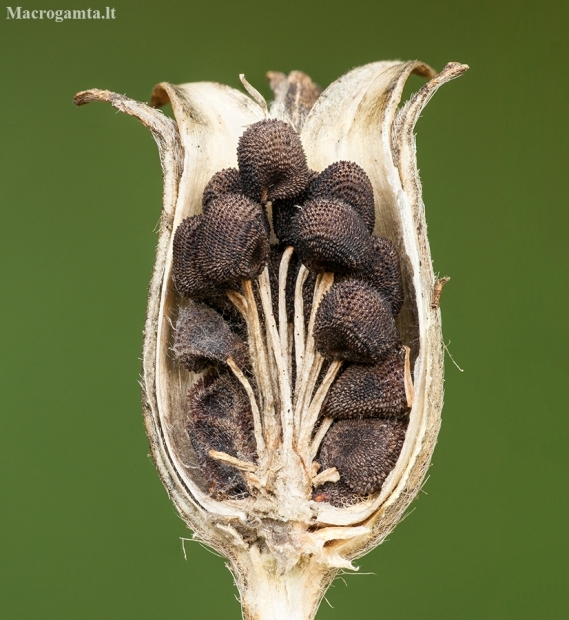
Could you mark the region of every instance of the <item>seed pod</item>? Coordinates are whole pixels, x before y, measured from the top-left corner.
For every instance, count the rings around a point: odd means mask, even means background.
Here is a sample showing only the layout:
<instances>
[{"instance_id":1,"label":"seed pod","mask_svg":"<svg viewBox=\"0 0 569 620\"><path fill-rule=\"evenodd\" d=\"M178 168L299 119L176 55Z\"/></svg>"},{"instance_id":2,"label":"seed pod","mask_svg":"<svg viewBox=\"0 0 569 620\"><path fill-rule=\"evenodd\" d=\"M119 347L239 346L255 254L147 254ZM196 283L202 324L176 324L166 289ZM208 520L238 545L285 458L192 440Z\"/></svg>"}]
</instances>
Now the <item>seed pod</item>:
<instances>
[{"instance_id":1,"label":"seed pod","mask_svg":"<svg viewBox=\"0 0 569 620\"><path fill-rule=\"evenodd\" d=\"M329 271L335 273L350 274L370 266L372 252L371 237L361 217L348 205L342 201L325 198L318 198L307 202L294 218L292 225L294 245L303 264L312 271L318 273Z\"/></svg>"},{"instance_id":2,"label":"seed pod","mask_svg":"<svg viewBox=\"0 0 569 620\"><path fill-rule=\"evenodd\" d=\"M210 202L207 211L204 215L198 241L200 266L203 273L207 273L210 280L216 284L223 284L237 280L250 279L259 275L267 261L270 247L267 231L266 217L260 205L243 196L236 194L227 194Z\"/></svg>"},{"instance_id":3,"label":"seed pod","mask_svg":"<svg viewBox=\"0 0 569 620\"><path fill-rule=\"evenodd\" d=\"M268 119L254 124L245 131L239 140L237 155L244 193L254 200L262 202L292 198L302 193L308 185L310 174L299 135L289 123L274 119Z\"/></svg>"},{"instance_id":4,"label":"seed pod","mask_svg":"<svg viewBox=\"0 0 569 620\"><path fill-rule=\"evenodd\" d=\"M380 292L389 303L394 317L398 315L404 302L404 297L401 273L399 256L395 247L391 241L384 237L372 237L373 253L372 252L373 259L371 265L365 272L364 279Z\"/></svg>"},{"instance_id":5,"label":"seed pod","mask_svg":"<svg viewBox=\"0 0 569 620\"><path fill-rule=\"evenodd\" d=\"M399 338L390 307L381 295L370 286L358 280L349 279L333 285L322 301L317 311L314 329L314 336L317 349L327 360L338 359L356 362L370 363L383 361L399 344Z\"/></svg>"},{"instance_id":6,"label":"seed pod","mask_svg":"<svg viewBox=\"0 0 569 620\"><path fill-rule=\"evenodd\" d=\"M310 171L309 185L306 191L299 195L288 199L276 199L272 201L272 219L274 232L280 243L285 246L296 244L292 224L293 217L298 214L300 209L307 199L310 183L319 175L315 171Z\"/></svg>"},{"instance_id":7,"label":"seed pod","mask_svg":"<svg viewBox=\"0 0 569 620\"><path fill-rule=\"evenodd\" d=\"M191 302L188 306L182 309L177 319L172 350L177 361L182 364L191 372L199 372L210 366L220 363L225 363L229 357L234 359L238 366L243 367L247 365L248 359L247 349L243 341L230 330L229 326L217 312L203 304Z\"/></svg>"},{"instance_id":8,"label":"seed pod","mask_svg":"<svg viewBox=\"0 0 569 620\"><path fill-rule=\"evenodd\" d=\"M339 161L330 165L312 182L308 194L309 199L319 198L323 197L340 200L350 205L363 220L369 232L373 232L375 224L375 210L373 188L366 172L355 162L347 161Z\"/></svg>"},{"instance_id":9,"label":"seed pod","mask_svg":"<svg viewBox=\"0 0 569 620\"><path fill-rule=\"evenodd\" d=\"M353 419L342 420L334 424L324 439L317 458L323 470L335 466L340 475L340 480L352 490L355 495L364 496L379 491L387 477L394 467L403 446L407 424L401 420L383 419Z\"/></svg>"},{"instance_id":10,"label":"seed pod","mask_svg":"<svg viewBox=\"0 0 569 620\"><path fill-rule=\"evenodd\" d=\"M218 172L210 179L205 188L203 193L202 204L205 212L210 202L227 194L235 193L240 194L242 190L239 172L236 168L228 168Z\"/></svg>"},{"instance_id":11,"label":"seed pod","mask_svg":"<svg viewBox=\"0 0 569 620\"><path fill-rule=\"evenodd\" d=\"M404 362L399 351L392 351L383 362L372 364L352 364L342 373L331 387L324 404L322 408L321 417L328 417L338 419L372 417L403 416L408 410L408 405L405 387Z\"/></svg>"},{"instance_id":12,"label":"seed pod","mask_svg":"<svg viewBox=\"0 0 569 620\"><path fill-rule=\"evenodd\" d=\"M208 483L210 492L217 499L225 499L229 497L243 497L249 494L241 471L235 468L211 457L210 450L225 453L241 460L252 462L256 461L256 451L253 436L253 424L252 415L247 395L237 381L225 373L219 376L202 379L192 386L188 393L189 419L187 427L188 435L196 453L201 471Z\"/></svg>"},{"instance_id":13,"label":"seed pod","mask_svg":"<svg viewBox=\"0 0 569 620\"><path fill-rule=\"evenodd\" d=\"M311 91L308 77L290 76L269 113L258 92L244 82L253 98L219 84L203 82L178 86L162 83L153 91L152 106L171 102L176 121L149 107L118 94L93 89L76 95L76 104L106 100L120 110L139 118L153 133L159 146L164 175L164 205L145 328L142 386L146 428L156 466L180 515L198 537L229 559L246 619L273 617L276 609L282 618L312 619L325 590L340 568L353 568L352 561L383 541L399 521L422 486L441 422L443 362L440 310L432 298L435 284L416 160L414 126L428 100L442 84L462 74L467 67L452 62L437 75L424 63L390 61L358 67L328 87L319 98L301 96ZM410 361L416 390L401 451L403 422L376 419L340 420L327 430L328 417L318 424L320 407L342 364L333 360L316 390L323 360L314 347L313 334L300 309L306 269L300 268L295 293L295 317L292 337L275 321L266 271L253 284L244 280L241 294L230 295L246 319L252 370L250 375L228 364L250 401L257 457L254 464L229 454L216 459L236 467L248 483L248 497L217 499L210 494L186 429L188 417L187 392L201 378L173 362L170 349L179 299L172 280L174 231L185 218L201 213L203 189L216 172L239 164L244 188L256 200L288 199L306 190L309 168L320 172L337 160L356 162L368 175L375 194L376 232L394 241L400 255L402 279L408 297L398 317L399 340L411 348ZM344 425L355 424L393 431L395 447L370 459L364 455L360 472L358 451L345 460L341 439L334 440ZM289 150L272 152L272 145L285 142L262 137L256 150L256 134L236 160L236 148L245 128L261 122L266 137L278 123L291 122L298 128ZM358 496L349 507L317 494L332 486L356 488ZM406 79L412 72L431 78L405 105L399 106ZM318 274L313 298L315 309L330 285L330 273ZM313 460L321 440L325 463L334 466L318 470ZM297 350L295 377L291 379L293 350ZM330 457L334 445L339 448L339 457ZM266 120L271 114L281 120Z\"/></svg>"}]
</instances>

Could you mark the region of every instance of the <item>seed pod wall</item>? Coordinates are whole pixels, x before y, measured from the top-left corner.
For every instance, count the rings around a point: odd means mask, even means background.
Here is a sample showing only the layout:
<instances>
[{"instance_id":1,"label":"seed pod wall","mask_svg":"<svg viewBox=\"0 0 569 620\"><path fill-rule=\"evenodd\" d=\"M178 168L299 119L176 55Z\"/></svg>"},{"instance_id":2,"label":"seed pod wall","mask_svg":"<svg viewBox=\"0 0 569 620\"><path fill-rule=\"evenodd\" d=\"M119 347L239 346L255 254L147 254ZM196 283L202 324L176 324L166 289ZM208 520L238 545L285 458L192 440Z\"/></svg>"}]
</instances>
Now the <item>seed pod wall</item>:
<instances>
[{"instance_id":1,"label":"seed pod wall","mask_svg":"<svg viewBox=\"0 0 569 620\"><path fill-rule=\"evenodd\" d=\"M312 619L325 591L340 569L355 569L354 560L385 540L421 487L438 434L443 392L443 356L436 280L432 268L415 153L414 125L428 100L442 84L462 74L468 67L452 62L436 75L429 66L415 62L377 62L352 70L323 91L301 72L267 74L275 97L271 106L242 78L247 94L216 83L160 84L154 90L150 107L109 91L91 90L77 94L75 102L105 101L142 121L152 132L159 148L164 177L164 202L144 336L142 393L145 424L156 466L171 500L196 537L228 558L240 591L245 619ZM398 108L405 83L411 72L429 79L409 101ZM168 102L173 106L175 122L155 109Z\"/></svg>"}]
</instances>

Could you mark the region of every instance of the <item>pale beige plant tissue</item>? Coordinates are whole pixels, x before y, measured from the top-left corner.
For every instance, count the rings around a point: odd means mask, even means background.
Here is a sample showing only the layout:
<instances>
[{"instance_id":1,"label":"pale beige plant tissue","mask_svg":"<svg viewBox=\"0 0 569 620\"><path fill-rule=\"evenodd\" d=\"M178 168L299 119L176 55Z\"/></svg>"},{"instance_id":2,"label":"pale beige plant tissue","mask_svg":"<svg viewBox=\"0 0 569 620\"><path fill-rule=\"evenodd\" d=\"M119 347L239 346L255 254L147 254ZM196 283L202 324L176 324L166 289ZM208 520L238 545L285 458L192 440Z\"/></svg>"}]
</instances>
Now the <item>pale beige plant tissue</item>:
<instances>
[{"instance_id":1,"label":"pale beige plant tissue","mask_svg":"<svg viewBox=\"0 0 569 620\"><path fill-rule=\"evenodd\" d=\"M175 122L156 109L110 91L92 90L77 94L75 102L80 105L92 101L107 101L120 111L136 117L150 129L158 145L164 177L163 207L154 272L150 285L143 354L143 403L146 428L157 469L172 501L194 535L228 558L240 593L245 619L303 620L314 617L325 591L340 569L356 569L351 562L382 542L401 518L423 483L439 430L443 395L443 361L441 328L436 285L426 233L425 213L417 167L414 127L426 103L441 85L465 72L468 66L450 62L438 75L424 63L391 61L373 63L354 69L329 86L308 108L287 99L286 76L271 73L276 99L269 108L259 94L243 80L249 95L218 83L160 84L154 91L154 104L172 103ZM312 384L307 380L304 396L291 402L290 386L279 382L280 398L289 405L269 431L257 437L259 461L255 466L238 463L258 492L246 499L213 500L195 478L191 449L184 428L187 389L197 377L172 361L169 351L172 335L171 315L179 299L171 278L173 233L184 218L200 212L203 188L214 172L236 165L236 145L245 127L269 116L289 122L299 131L310 169L320 171L339 159L356 162L370 175L377 206L376 232L393 240L400 254L406 300L397 323L402 340L409 348L411 384L407 388L413 404L404 446L397 463L379 493L355 505L342 508L312 501L310 490L317 476L310 477L314 449L312 433L326 386L326 378L311 399ZM254 297L245 295L234 299L246 315L257 347L267 355L267 373L278 373L286 362L287 335L279 329L264 298L267 333L255 326ZM430 80L408 101L399 108L404 85L412 72ZM309 331L295 336L310 360L301 368L306 377L318 362ZM267 411L258 411L258 428L270 429ZM328 283L321 277L314 296L323 295ZM265 274L258 279L262 298L268 286ZM289 76L291 81L304 79L300 73ZM331 365L328 386L337 370Z\"/></svg>"}]
</instances>

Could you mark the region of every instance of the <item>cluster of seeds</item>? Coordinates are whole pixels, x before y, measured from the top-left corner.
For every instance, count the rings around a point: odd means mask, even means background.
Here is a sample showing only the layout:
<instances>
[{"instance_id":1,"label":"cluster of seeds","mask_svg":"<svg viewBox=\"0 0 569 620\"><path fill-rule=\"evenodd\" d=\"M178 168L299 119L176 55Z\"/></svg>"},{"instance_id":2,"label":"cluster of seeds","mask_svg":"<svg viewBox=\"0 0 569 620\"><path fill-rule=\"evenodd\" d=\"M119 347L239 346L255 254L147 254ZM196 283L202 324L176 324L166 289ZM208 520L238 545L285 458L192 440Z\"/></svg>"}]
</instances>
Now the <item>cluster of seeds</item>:
<instances>
[{"instance_id":1,"label":"cluster of seeds","mask_svg":"<svg viewBox=\"0 0 569 620\"><path fill-rule=\"evenodd\" d=\"M365 171L354 162L338 161L319 174L309 169L299 136L290 124L277 120L264 120L249 127L240 138L237 151L238 169L224 169L213 176L203 192L203 213L184 220L176 230L173 246L173 280L180 295L187 299L179 308L172 350L177 361L190 371L204 374L190 389L187 431L211 495L218 499L245 497L254 492L246 465L253 469L263 447L255 430L255 415L263 417L264 394L250 340L251 323L243 310L245 299L262 306L258 278L264 272L270 285L272 320L286 321L285 332L296 330L295 314L302 313L301 323L323 363L317 368L299 366L303 355L290 353L289 367L294 402L311 403L300 375L317 372L311 388L324 384L326 372L334 363L339 370L321 400L310 437L321 436L314 447L315 471L337 471L339 478L327 477L315 483L311 498L337 505L352 503L380 490L402 448L408 422L409 396L406 386L405 353L394 321L404 302L398 254L391 240L373 235L375 216L373 188ZM279 280L286 257L284 308L279 312ZM325 273L334 280L320 299L315 292ZM264 313L259 312L261 328L268 326L267 307L263 306ZM270 213L277 243L271 245ZM276 388L272 398L279 407L279 392Z\"/></svg>"}]
</instances>

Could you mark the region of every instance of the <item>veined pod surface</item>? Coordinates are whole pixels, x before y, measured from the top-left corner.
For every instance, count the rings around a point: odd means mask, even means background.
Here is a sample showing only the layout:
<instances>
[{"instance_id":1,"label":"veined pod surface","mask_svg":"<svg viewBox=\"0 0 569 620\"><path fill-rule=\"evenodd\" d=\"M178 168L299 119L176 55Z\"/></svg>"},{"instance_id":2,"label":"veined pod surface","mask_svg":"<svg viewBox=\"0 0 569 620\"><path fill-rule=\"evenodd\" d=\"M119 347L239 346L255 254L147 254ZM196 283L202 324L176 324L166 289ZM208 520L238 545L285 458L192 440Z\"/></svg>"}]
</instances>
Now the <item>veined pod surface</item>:
<instances>
[{"instance_id":1,"label":"veined pod surface","mask_svg":"<svg viewBox=\"0 0 569 620\"><path fill-rule=\"evenodd\" d=\"M427 102L441 85L465 72L468 66L450 62L439 74L421 62L386 61L355 68L322 91L303 72L267 74L276 99L271 106L242 78L247 94L217 83L158 84L149 106L108 91L92 90L77 93L75 102L105 101L146 124L158 144L164 179L163 208L144 336L142 389L145 424L156 466L171 499L194 535L229 559L240 593L245 619L313 619L326 589L340 569L355 569L352 561L382 542L401 518L423 483L439 430L443 396L443 349L438 301L440 286L433 273L416 158L414 126ZM412 72L429 80L409 101L399 107L405 82ZM169 101L173 107L175 122L156 109ZM270 226L271 218L284 233L280 241Z\"/></svg>"}]
</instances>

